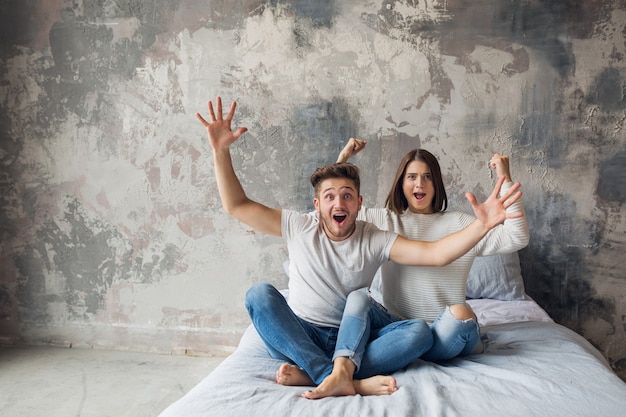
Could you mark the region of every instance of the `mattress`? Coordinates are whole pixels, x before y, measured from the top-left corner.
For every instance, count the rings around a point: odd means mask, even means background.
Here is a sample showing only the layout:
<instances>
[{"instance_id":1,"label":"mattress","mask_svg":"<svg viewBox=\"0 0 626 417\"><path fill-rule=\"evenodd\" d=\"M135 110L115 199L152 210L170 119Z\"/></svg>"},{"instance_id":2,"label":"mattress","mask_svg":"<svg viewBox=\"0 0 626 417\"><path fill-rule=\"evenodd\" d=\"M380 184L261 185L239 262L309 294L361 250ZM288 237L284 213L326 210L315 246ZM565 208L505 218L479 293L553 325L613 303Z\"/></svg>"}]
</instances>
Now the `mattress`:
<instances>
[{"instance_id":1,"label":"mattress","mask_svg":"<svg viewBox=\"0 0 626 417\"><path fill-rule=\"evenodd\" d=\"M626 383L617 377L601 354L580 335L554 322L545 311L532 300L505 301L487 300L469 300L481 324L481 339L485 347L485 352L437 363L420 360L395 373L399 389L391 395L335 397L316 400L303 399L300 395L307 387L289 387L276 384L273 377L282 362L271 358L252 325L246 330L237 349L209 375L186 394L163 411L160 417L192 417L365 416L465 416L497 417L528 416L570 417L575 416L619 417L626 415Z\"/></svg>"}]
</instances>

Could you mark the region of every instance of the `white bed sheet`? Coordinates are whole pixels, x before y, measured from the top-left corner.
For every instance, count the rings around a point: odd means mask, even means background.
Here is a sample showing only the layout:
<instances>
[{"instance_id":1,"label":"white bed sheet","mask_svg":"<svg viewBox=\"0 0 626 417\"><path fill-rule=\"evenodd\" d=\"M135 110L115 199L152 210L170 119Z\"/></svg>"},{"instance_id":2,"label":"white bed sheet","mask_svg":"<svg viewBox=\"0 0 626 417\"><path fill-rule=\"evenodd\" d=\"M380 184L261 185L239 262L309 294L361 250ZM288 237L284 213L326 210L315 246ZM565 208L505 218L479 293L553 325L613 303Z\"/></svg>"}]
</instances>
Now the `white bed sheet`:
<instances>
[{"instance_id":1,"label":"white bed sheet","mask_svg":"<svg viewBox=\"0 0 626 417\"><path fill-rule=\"evenodd\" d=\"M254 327L249 327L235 352L187 394L164 410L160 417L271 417L382 416L509 417L513 416L588 417L621 417L626 415L626 384L618 378L598 351L578 334L554 322L534 301L498 302L491 300L470 300L482 325L481 337L486 352L441 363L435 363L419 360L405 369L395 373L400 390L389 396L356 396L307 400L299 396L307 388L282 386L274 383L274 374L282 362L270 358Z\"/></svg>"}]
</instances>

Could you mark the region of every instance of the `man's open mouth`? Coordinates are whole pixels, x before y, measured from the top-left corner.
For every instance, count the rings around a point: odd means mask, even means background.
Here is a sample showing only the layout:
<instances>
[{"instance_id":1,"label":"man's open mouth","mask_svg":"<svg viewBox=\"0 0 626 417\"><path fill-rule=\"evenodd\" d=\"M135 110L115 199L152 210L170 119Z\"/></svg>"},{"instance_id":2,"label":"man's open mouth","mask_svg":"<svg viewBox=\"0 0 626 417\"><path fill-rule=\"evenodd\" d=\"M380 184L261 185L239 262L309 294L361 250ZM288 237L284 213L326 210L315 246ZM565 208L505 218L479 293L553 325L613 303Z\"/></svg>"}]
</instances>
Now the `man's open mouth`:
<instances>
[{"instance_id":1,"label":"man's open mouth","mask_svg":"<svg viewBox=\"0 0 626 417\"><path fill-rule=\"evenodd\" d=\"M347 216L346 214L337 214L333 215L333 220L338 223L341 224L346 220Z\"/></svg>"}]
</instances>

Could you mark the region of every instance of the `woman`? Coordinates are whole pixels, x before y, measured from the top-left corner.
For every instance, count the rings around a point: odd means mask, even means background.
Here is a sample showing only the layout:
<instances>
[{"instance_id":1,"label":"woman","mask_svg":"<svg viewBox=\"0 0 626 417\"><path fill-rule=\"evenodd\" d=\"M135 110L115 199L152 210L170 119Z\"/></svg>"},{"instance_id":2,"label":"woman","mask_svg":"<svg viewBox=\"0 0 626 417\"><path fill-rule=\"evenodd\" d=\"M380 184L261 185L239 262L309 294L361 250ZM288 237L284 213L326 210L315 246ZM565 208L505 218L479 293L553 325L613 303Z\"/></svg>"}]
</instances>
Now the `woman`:
<instances>
[{"instance_id":1,"label":"woman","mask_svg":"<svg viewBox=\"0 0 626 417\"><path fill-rule=\"evenodd\" d=\"M515 252L529 244L529 234L526 216L514 219L509 219L493 229L467 254L445 267L405 266L389 262L382 267L379 284L382 289L382 299L373 292L381 306L400 319L422 319L430 323L434 341L432 348L421 358L433 361L446 360L454 357L482 351L480 340L480 330L476 316L465 300L467 279L474 257ZM405 154L399 166L384 208L376 209L362 208L358 219L373 223L381 229L393 231L410 239L435 240L462 229L476 219L471 215L459 211L450 212L446 211L448 203L439 163L431 153L423 149L416 149ZM509 168L509 157L495 153L488 165L496 171L498 177L505 177L502 193L512 185ZM345 162L365 147L366 141L351 138L338 157L337 162ZM523 212L521 198L507 210Z\"/></svg>"}]
</instances>

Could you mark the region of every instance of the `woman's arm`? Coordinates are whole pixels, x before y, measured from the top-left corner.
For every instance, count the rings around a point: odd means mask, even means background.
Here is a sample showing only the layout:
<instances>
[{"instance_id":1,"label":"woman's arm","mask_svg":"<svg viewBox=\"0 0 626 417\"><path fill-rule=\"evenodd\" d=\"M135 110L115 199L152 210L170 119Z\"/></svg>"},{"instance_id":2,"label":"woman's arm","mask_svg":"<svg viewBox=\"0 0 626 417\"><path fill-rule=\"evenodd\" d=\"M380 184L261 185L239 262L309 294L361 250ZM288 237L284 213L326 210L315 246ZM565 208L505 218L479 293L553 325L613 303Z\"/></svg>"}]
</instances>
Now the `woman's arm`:
<instances>
[{"instance_id":1,"label":"woman's arm","mask_svg":"<svg viewBox=\"0 0 626 417\"><path fill-rule=\"evenodd\" d=\"M341 163L348 162L349 158L353 156L359 152L365 147L367 142L363 140L354 138L350 138L338 156L336 163Z\"/></svg>"},{"instance_id":2,"label":"woman's arm","mask_svg":"<svg viewBox=\"0 0 626 417\"><path fill-rule=\"evenodd\" d=\"M499 197L500 189L505 179L501 177L490 196L482 203L478 203L474 195L470 193L465 193L472 207L477 219L468 226L460 231L451 234L435 242L412 241L398 236L391 249L390 259L398 263L407 265L442 266L448 264L462 256L475 246L490 230L507 219L518 218L524 213L511 213L505 210L521 197L520 184L517 183Z\"/></svg>"}]
</instances>

